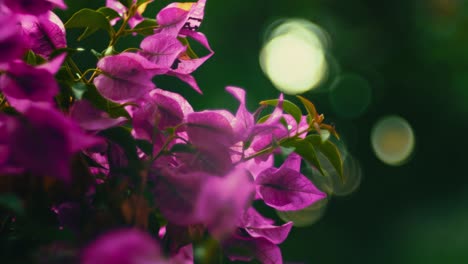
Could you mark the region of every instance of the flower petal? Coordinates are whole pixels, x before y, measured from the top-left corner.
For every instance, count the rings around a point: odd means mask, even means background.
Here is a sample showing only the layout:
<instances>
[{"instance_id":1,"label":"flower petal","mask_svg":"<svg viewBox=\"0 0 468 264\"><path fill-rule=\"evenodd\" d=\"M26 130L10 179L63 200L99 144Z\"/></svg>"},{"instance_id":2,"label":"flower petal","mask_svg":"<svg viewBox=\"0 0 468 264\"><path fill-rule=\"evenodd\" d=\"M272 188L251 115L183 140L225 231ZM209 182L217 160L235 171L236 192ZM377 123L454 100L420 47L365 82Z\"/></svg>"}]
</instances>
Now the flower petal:
<instances>
[{"instance_id":1,"label":"flower petal","mask_svg":"<svg viewBox=\"0 0 468 264\"><path fill-rule=\"evenodd\" d=\"M259 174L255 181L257 185L257 192L263 199L266 204L278 210L300 210L312 204L317 201L326 197L326 194L317 189L310 180L299 172L291 169L283 167L279 169L271 168L265 170Z\"/></svg>"},{"instance_id":2,"label":"flower petal","mask_svg":"<svg viewBox=\"0 0 468 264\"><path fill-rule=\"evenodd\" d=\"M98 63L98 67L104 72L94 79L94 83L101 94L110 100L118 102L126 102L136 100L144 95L156 86L151 82L154 74L162 72L160 68L148 61L143 57L137 54L129 53L122 53L117 55L104 57Z\"/></svg>"},{"instance_id":3,"label":"flower petal","mask_svg":"<svg viewBox=\"0 0 468 264\"><path fill-rule=\"evenodd\" d=\"M26 99L33 102L41 102L52 103L54 96L59 92L59 88L53 75L47 70L32 66L20 61L16 61L11 63L10 63L6 73L0 76L0 88L8 99L12 98L15 99ZM15 107L17 106L10 102Z\"/></svg>"},{"instance_id":4,"label":"flower petal","mask_svg":"<svg viewBox=\"0 0 468 264\"><path fill-rule=\"evenodd\" d=\"M162 68L170 69L176 59L180 54L186 50L186 48L175 36L161 33L159 34L155 34L145 38L141 43L140 46L142 50L141 54L150 61L156 64Z\"/></svg>"},{"instance_id":5,"label":"flower petal","mask_svg":"<svg viewBox=\"0 0 468 264\"><path fill-rule=\"evenodd\" d=\"M120 117L115 119L110 117L107 113L94 107L89 101L85 100L80 100L75 102L70 111L70 117L78 123L81 128L90 131L98 131L107 129L115 126L119 126L127 120L125 117Z\"/></svg>"},{"instance_id":6,"label":"flower petal","mask_svg":"<svg viewBox=\"0 0 468 264\"><path fill-rule=\"evenodd\" d=\"M159 264L166 263L163 259L161 251L156 241L152 239L150 235L141 231L134 229L126 229L116 231L103 235L86 247L83 251L81 258L83 264L99 264L103 263L126 264L149 263L157 263Z\"/></svg>"},{"instance_id":7,"label":"flower petal","mask_svg":"<svg viewBox=\"0 0 468 264\"><path fill-rule=\"evenodd\" d=\"M63 23L57 15L50 11L38 17L25 15L26 16L21 16L21 25L24 35L27 39L31 50L35 53L47 58L48 58L55 49L64 48L66 47L65 27Z\"/></svg>"},{"instance_id":8,"label":"flower petal","mask_svg":"<svg viewBox=\"0 0 468 264\"><path fill-rule=\"evenodd\" d=\"M217 239L221 240L234 231L240 216L247 206L249 206L254 194L254 188L251 177L244 169L235 169L227 175L223 177L214 177L210 178L205 182L197 202L196 212L201 222L205 224L212 235Z\"/></svg>"}]
</instances>

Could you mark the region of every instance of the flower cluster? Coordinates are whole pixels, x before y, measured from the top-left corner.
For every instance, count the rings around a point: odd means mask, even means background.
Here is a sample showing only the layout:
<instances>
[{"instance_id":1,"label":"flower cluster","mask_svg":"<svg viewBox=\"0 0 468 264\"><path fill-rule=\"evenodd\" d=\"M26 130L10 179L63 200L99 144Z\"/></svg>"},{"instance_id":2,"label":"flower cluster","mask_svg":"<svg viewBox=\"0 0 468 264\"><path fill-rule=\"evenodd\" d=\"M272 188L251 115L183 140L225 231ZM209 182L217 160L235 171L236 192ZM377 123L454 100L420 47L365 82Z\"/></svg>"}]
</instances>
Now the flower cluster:
<instances>
[{"instance_id":1,"label":"flower cluster","mask_svg":"<svg viewBox=\"0 0 468 264\"><path fill-rule=\"evenodd\" d=\"M260 108L251 113L246 106L246 92L241 88L229 86L225 89L240 104L234 114L224 109L196 111L182 95L155 86L152 80L156 75L167 75L179 78L201 94L200 89L192 73L214 54L205 35L198 31L204 16L205 0L192 3L173 3L160 10L154 19L143 17L143 11L153 1L106 1L106 6L97 10L81 9L64 24L51 10L67 6L61 0L41 0L27 1L1 0L0 8L0 75L0 180L8 187L0 192L13 194L24 205L23 209L2 211L6 224L20 228L28 222L18 220L35 217L39 207L49 211L47 224L70 233L68 241L39 242L39 252L49 252L60 242L71 251L71 257L83 263L215 263L221 259L248 261L255 259L263 263L283 263L278 245L284 241L293 226L292 222L280 224L262 215L254 206L254 201L278 211L295 211L303 209L326 197L301 171L301 167L312 166L325 174L316 153L324 154L337 172L341 173L342 163L338 149L329 139L330 134L337 136L333 127L322 123L323 118L308 99L299 97L308 113L302 116L300 108L282 97L262 102ZM108 48L100 53L94 52L97 58L97 67L83 71L74 63L73 56L82 50L67 46L65 29L84 28L81 40L100 30L108 31L110 38ZM115 45L120 38L137 34L145 36L138 47L117 52ZM197 42L206 49L207 55L199 58L190 47L190 42ZM269 106L273 108L270 113L262 116L262 111Z\"/></svg>"}]
</instances>

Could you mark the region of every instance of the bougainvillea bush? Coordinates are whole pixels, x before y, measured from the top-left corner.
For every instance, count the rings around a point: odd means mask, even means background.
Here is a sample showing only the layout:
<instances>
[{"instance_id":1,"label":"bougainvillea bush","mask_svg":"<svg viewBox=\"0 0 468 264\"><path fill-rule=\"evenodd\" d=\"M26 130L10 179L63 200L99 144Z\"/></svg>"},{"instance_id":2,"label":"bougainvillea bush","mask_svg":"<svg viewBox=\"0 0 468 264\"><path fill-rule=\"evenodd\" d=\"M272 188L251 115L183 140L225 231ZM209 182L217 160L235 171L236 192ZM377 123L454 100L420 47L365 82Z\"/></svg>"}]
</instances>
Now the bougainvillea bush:
<instances>
[{"instance_id":1,"label":"bougainvillea bush","mask_svg":"<svg viewBox=\"0 0 468 264\"><path fill-rule=\"evenodd\" d=\"M303 115L299 107L280 96L276 99L263 101L253 113L246 108L246 90L230 86L225 89L239 105L235 114L223 109L195 111L184 97L171 91L169 87L159 87L151 80L158 75L168 75L180 79L198 92L202 92L192 73L213 54L206 36L198 30L204 16L205 0L192 3L173 3L160 10L156 17L145 18L143 13L150 0L107 0L105 8L80 10L64 23L51 10L68 8L62 0L0 0L0 147L0 239L2 263L120 263L124 264L171 263L227 263L231 261L251 261L263 263L283 263L282 256L278 245L285 241L294 222L280 222L263 216L255 205L271 211L299 211L327 197L301 170L304 166L312 167L326 176L317 154L323 155L337 173L342 174L342 162L339 150L329 139L338 137L333 127L322 123L324 118L306 98L298 97L307 113ZM90 47L79 48L67 46L66 29L81 30L80 40L98 32L108 32L109 44L105 50L97 51ZM93 53L96 58L96 68L81 69L73 60L83 52ZM138 35L144 36L139 46L117 51L116 44L123 38L133 38ZM205 48L206 56L198 57L190 46L191 42Z\"/></svg>"}]
</instances>

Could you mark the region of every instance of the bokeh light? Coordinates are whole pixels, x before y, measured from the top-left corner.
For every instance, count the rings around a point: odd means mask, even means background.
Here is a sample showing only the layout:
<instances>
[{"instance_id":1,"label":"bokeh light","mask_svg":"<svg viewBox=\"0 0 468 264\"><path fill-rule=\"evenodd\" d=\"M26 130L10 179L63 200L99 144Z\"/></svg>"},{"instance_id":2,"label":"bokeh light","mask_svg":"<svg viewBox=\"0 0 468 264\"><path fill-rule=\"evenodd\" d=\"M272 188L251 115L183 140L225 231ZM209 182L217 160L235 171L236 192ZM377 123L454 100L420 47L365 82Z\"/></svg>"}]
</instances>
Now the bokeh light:
<instances>
[{"instance_id":1,"label":"bokeh light","mask_svg":"<svg viewBox=\"0 0 468 264\"><path fill-rule=\"evenodd\" d=\"M409 159L414 149L415 141L415 137L412 128L406 120L398 116L389 116L383 118L376 123L373 128L371 134L371 142L374 152L381 161L389 165L397 166L406 163Z\"/></svg>"},{"instance_id":2,"label":"bokeh light","mask_svg":"<svg viewBox=\"0 0 468 264\"><path fill-rule=\"evenodd\" d=\"M316 168L308 164L304 169L304 174L310 177L313 183L321 190L329 195L340 196L346 196L356 191L360 185L362 178L362 170L360 164L356 158L348 152L344 144L340 140L333 143L335 143L340 151L343 162L343 176L340 176L331 163L321 152L317 152L317 157L326 175L322 175Z\"/></svg>"},{"instance_id":3,"label":"bokeh light","mask_svg":"<svg viewBox=\"0 0 468 264\"><path fill-rule=\"evenodd\" d=\"M372 96L371 88L368 82L360 76L352 74L344 74L335 80L331 88L330 95L330 101L334 111L341 117L350 118L354 118L358 117L364 113L370 104Z\"/></svg>"},{"instance_id":4,"label":"bokeh light","mask_svg":"<svg viewBox=\"0 0 468 264\"><path fill-rule=\"evenodd\" d=\"M311 205L301 210L295 211L276 211L278 216L284 221L286 222L293 221L294 226L301 227L309 226L315 223L322 218L325 212L328 201L329 199L325 198L318 201Z\"/></svg>"},{"instance_id":5,"label":"bokeh light","mask_svg":"<svg viewBox=\"0 0 468 264\"><path fill-rule=\"evenodd\" d=\"M263 71L268 77L276 88L287 94L298 94L303 93L315 87L323 80L326 75L327 69L326 50L328 43L325 32L318 26L306 20L298 19L285 20L285 21L272 29L267 38L267 41L260 53L260 64Z\"/></svg>"},{"instance_id":6,"label":"bokeh light","mask_svg":"<svg viewBox=\"0 0 468 264\"><path fill-rule=\"evenodd\" d=\"M322 175L315 167L308 163L302 163L301 172L311 180L316 187L327 194L327 198L319 201L301 210L295 211L276 211L277 215L284 221L292 221L295 226L303 227L312 225L321 219L326 209L328 202L332 196L343 196L348 195L357 190L360 185L362 177L362 171L359 162L348 151L343 141L330 137L329 139L336 145L341 155L343 162L343 177L339 175L330 162L323 153L316 151L317 157L326 175ZM294 149L288 149L282 148L284 158Z\"/></svg>"}]
</instances>

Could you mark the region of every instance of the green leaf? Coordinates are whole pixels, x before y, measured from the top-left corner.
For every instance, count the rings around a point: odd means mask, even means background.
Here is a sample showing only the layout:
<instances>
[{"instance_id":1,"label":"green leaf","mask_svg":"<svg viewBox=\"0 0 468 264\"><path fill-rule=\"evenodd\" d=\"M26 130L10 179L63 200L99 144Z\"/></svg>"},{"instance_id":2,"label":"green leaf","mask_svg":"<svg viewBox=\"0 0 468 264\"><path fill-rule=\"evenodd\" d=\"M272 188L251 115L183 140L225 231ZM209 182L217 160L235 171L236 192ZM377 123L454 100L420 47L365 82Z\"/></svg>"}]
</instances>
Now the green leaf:
<instances>
[{"instance_id":1,"label":"green leaf","mask_svg":"<svg viewBox=\"0 0 468 264\"><path fill-rule=\"evenodd\" d=\"M90 9L85 8L80 10L74 14L65 24L65 28L86 28L84 32L79 36L78 40L81 40L89 36L95 32L100 29L106 30L109 34L110 38L114 34L114 30L111 26L109 21L103 13Z\"/></svg>"},{"instance_id":2,"label":"green leaf","mask_svg":"<svg viewBox=\"0 0 468 264\"><path fill-rule=\"evenodd\" d=\"M199 58L197 54L195 53L191 47L189 42L187 38L185 38L179 37L178 39L183 45L187 47L186 52L189 57L193 59Z\"/></svg>"},{"instance_id":3,"label":"green leaf","mask_svg":"<svg viewBox=\"0 0 468 264\"><path fill-rule=\"evenodd\" d=\"M331 134L330 131L329 131L325 129L323 130L321 130L319 134L321 139L322 143L327 141L330 137Z\"/></svg>"},{"instance_id":4,"label":"green leaf","mask_svg":"<svg viewBox=\"0 0 468 264\"><path fill-rule=\"evenodd\" d=\"M87 90L86 91L83 95L82 98L84 98L88 100L93 103L94 106L108 113L111 117L115 118L123 116L124 117L130 118L128 112L124 109L124 105L120 105L120 104L110 101L103 97L97 90L95 86L90 84L86 86Z\"/></svg>"},{"instance_id":5,"label":"green leaf","mask_svg":"<svg viewBox=\"0 0 468 264\"><path fill-rule=\"evenodd\" d=\"M113 9L111 8L106 7L102 7L96 10L96 11L104 15L105 16L108 21L109 19L109 21L114 19L120 17L119 13Z\"/></svg>"},{"instance_id":6,"label":"green leaf","mask_svg":"<svg viewBox=\"0 0 468 264\"><path fill-rule=\"evenodd\" d=\"M29 50L24 57L24 61L25 60L27 64L34 65L38 65L43 64L47 62L44 58L36 54L31 50Z\"/></svg>"},{"instance_id":7,"label":"green leaf","mask_svg":"<svg viewBox=\"0 0 468 264\"><path fill-rule=\"evenodd\" d=\"M197 150L191 145L187 144L182 144L178 143L180 144L174 144L171 149L170 152L178 152L189 153L193 153Z\"/></svg>"},{"instance_id":8,"label":"green leaf","mask_svg":"<svg viewBox=\"0 0 468 264\"><path fill-rule=\"evenodd\" d=\"M269 114L267 115L266 115L260 118L257 122L259 124L266 122L271 115ZM287 122L284 117L281 117L279 121L285 128L287 131L288 129L289 131Z\"/></svg>"},{"instance_id":9,"label":"green leaf","mask_svg":"<svg viewBox=\"0 0 468 264\"><path fill-rule=\"evenodd\" d=\"M293 147L295 148L294 152L295 152L301 156L304 160L308 162L319 170L321 174L325 176L326 175L322 167L318 158L313 144L306 139L296 139L292 138L289 140L283 141L281 144L282 147Z\"/></svg>"},{"instance_id":10,"label":"green leaf","mask_svg":"<svg viewBox=\"0 0 468 264\"><path fill-rule=\"evenodd\" d=\"M80 100L82 99L84 94L87 90L87 86L85 83L81 82L75 82L71 87L73 94L76 99Z\"/></svg>"},{"instance_id":11,"label":"green leaf","mask_svg":"<svg viewBox=\"0 0 468 264\"><path fill-rule=\"evenodd\" d=\"M286 119L283 117L281 117L279 121L280 121L280 122L285 128L285 129L289 131L288 125Z\"/></svg>"},{"instance_id":12,"label":"green leaf","mask_svg":"<svg viewBox=\"0 0 468 264\"><path fill-rule=\"evenodd\" d=\"M147 18L145 19L134 27L131 31L134 32L136 32L142 35L146 36L153 35L154 33L154 29L158 27L158 24L156 20L154 19L149 19Z\"/></svg>"},{"instance_id":13,"label":"green leaf","mask_svg":"<svg viewBox=\"0 0 468 264\"><path fill-rule=\"evenodd\" d=\"M27 64L34 65L36 65L36 57L35 53L31 50L28 50L27 55L26 53L26 57L25 59Z\"/></svg>"},{"instance_id":14,"label":"green leaf","mask_svg":"<svg viewBox=\"0 0 468 264\"><path fill-rule=\"evenodd\" d=\"M271 115L269 114L267 115L266 115L258 119L257 124L261 124L265 122Z\"/></svg>"},{"instance_id":15,"label":"green leaf","mask_svg":"<svg viewBox=\"0 0 468 264\"><path fill-rule=\"evenodd\" d=\"M322 140L320 135L310 135L305 139L309 142L323 154L327 158L343 180L343 163L340 152L337 146L330 141L328 140L324 142Z\"/></svg>"},{"instance_id":16,"label":"green leaf","mask_svg":"<svg viewBox=\"0 0 468 264\"><path fill-rule=\"evenodd\" d=\"M287 100L284 100L283 103L283 107L284 111L290 114L291 114L298 124L299 123L300 123L302 117L302 113L299 107L293 103ZM275 106L277 105L279 100L277 99L272 99L270 100L261 101L260 104L262 105L266 105Z\"/></svg>"},{"instance_id":17,"label":"green leaf","mask_svg":"<svg viewBox=\"0 0 468 264\"><path fill-rule=\"evenodd\" d=\"M130 8L133 3L133 1L131 0L118 0L121 4L128 8Z\"/></svg>"},{"instance_id":18,"label":"green leaf","mask_svg":"<svg viewBox=\"0 0 468 264\"><path fill-rule=\"evenodd\" d=\"M315 122L319 122L319 116L315 107L314 104L307 99L301 96L297 96L300 100L306 109L308 113L310 120L309 124L313 123L315 120Z\"/></svg>"},{"instance_id":19,"label":"green leaf","mask_svg":"<svg viewBox=\"0 0 468 264\"><path fill-rule=\"evenodd\" d=\"M98 60L102 58L103 56L104 58L103 54L93 49L90 50L91 52Z\"/></svg>"},{"instance_id":20,"label":"green leaf","mask_svg":"<svg viewBox=\"0 0 468 264\"><path fill-rule=\"evenodd\" d=\"M137 0L137 5L138 7L142 5L153 1L151 0Z\"/></svg>"},{"instance_id":21,"label":"green leaf","mask_svg":"<svg viewBox=\"0 0 468 264\"><path fill-rule=\"evenodd\" d=\"M23 202L15 195L11 193L3 193L5 194L0 194L0 207L6 208L6 209L10 210L16 214L21 215L25 214L24 213Z\"/></svg>"}]
</instances>

